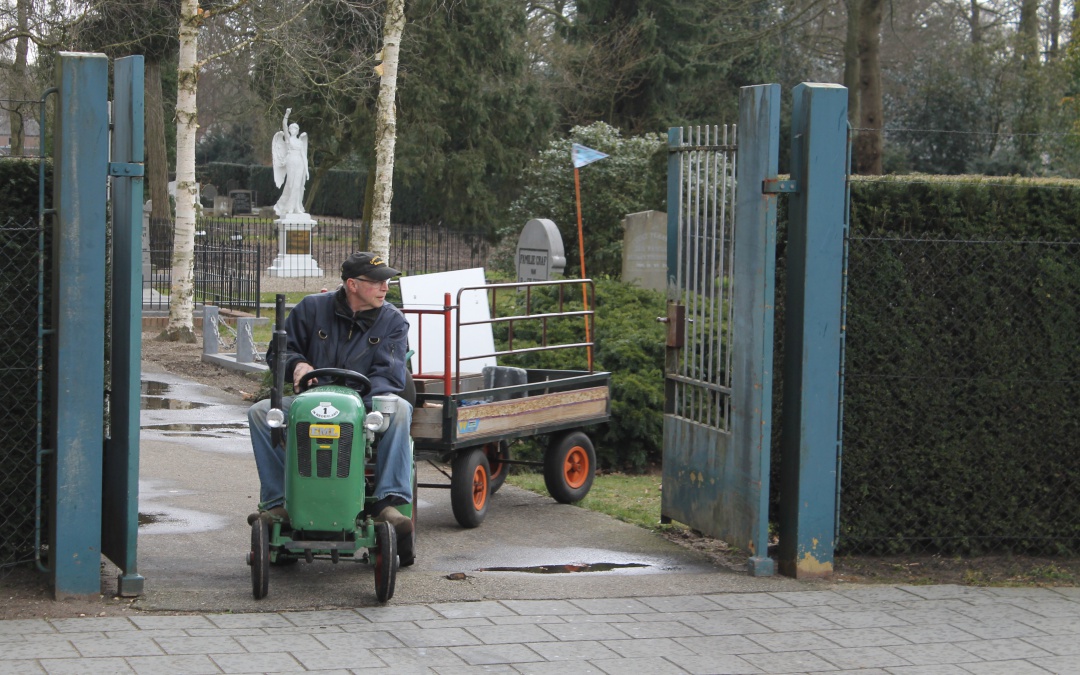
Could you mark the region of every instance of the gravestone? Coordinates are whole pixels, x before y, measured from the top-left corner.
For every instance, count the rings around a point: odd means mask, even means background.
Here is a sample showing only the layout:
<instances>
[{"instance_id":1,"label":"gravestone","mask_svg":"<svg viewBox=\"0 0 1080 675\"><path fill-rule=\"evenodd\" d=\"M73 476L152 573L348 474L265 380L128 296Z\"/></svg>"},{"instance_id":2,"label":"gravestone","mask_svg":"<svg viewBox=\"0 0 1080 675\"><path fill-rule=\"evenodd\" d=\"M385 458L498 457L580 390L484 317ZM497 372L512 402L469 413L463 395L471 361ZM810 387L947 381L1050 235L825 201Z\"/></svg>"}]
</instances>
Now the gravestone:
<instances>
[{"instance_id":1,"label":"gravestone","mask_svg":"<svg viewBox=\"0 0 1080 675\"><path fill-rule=\"evenodd\" d=\"M566 262L562 238L557 226L549 219L531 219L525 225L520 235L516 251L516 264L517 278L518 282L548 281L563 273Z\"/></svg>"},{"instance_id":2,"label":"gravestone","mask_svg":"<svg viewBox=\"0 0 1080 675\"><path fill-rule=\"evenodd\" d=\"M218 195L216 187L211 184L207 184L202 186L200 191L201 197L199 198L206 200L212 208L214 201Z\"/></svg>"},{"instance_id":3,"label":"gravestone","mask_svg":"<svg viewBox=\"0 0 1080 675\"><path fill-rule=\"evenodd\" d=\"M233 216L233 202L228 196L220 196L215 197L213 204L213 212L215 216Z\"/></svg>"},{"instance_id":4,"label":"gravestone","mask_svg":"<svg viewBox=\"0 0 1080 675\"><path fill-rule=\"evenodd\" d=\"M251 214L252 210L252 191L248 190L230 190L229 197L232 201L232 214Z\"/></svg>"},{"instance_id":5,"label":"gravestone","mask_svg":"<svg viewBox=\"0 0 1080 675\"><path fill-rule=\"evenodd\" d=\"M622 281L627 282L636 282L640 287L664 292L667 287L667 214L659 211L646 211L627 215L623 222L624 228L624 235L622 269Z\"/></svg>"}]
</instances>

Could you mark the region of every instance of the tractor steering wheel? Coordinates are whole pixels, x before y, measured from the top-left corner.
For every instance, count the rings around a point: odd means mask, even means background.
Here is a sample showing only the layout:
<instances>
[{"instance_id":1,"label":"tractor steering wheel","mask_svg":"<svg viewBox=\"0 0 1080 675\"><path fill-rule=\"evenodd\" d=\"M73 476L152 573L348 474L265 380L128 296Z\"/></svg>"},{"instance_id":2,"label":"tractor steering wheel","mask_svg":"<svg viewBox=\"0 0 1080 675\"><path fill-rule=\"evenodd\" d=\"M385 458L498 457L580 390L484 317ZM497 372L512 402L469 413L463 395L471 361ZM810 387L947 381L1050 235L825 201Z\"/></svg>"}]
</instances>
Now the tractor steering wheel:
<instances>
[{"instance_id":1,"label":"tractor steering wheel","mask_svg":"<svg viewBox=\"0 0 1080 675\"><path fill-rule=\"evenodd\" d=\"M366 376L358 372L346 369L334 368L321 368L310 371L301 377L299 384L301 392L307 390L311 381L321 378L328 378L328 384L338 384L356 389L361 397L365 396L372 390L372 383Z\"/></svg>"}]
</instances>

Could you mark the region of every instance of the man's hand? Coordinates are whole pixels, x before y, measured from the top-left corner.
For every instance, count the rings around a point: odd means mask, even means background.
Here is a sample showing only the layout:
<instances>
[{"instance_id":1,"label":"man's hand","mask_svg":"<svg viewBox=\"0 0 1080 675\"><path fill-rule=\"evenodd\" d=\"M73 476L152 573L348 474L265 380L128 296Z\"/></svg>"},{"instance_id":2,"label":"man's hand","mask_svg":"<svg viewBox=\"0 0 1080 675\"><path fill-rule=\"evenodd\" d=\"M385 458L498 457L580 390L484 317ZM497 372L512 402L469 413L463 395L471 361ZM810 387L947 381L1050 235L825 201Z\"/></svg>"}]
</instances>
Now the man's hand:
<instances>
[{"instance_id":1,"label":"man's hand","mask_svg":"<svg viewBox=\"0 0 1080 675\"><path fill-rule=\"evenodd\" d=\"M314 367L308 363L304 362L300 362L294 367L293 380L293 385L295 393L300 393L300 383L304 375L314 370Z\"/></svg>"}]
</instances>

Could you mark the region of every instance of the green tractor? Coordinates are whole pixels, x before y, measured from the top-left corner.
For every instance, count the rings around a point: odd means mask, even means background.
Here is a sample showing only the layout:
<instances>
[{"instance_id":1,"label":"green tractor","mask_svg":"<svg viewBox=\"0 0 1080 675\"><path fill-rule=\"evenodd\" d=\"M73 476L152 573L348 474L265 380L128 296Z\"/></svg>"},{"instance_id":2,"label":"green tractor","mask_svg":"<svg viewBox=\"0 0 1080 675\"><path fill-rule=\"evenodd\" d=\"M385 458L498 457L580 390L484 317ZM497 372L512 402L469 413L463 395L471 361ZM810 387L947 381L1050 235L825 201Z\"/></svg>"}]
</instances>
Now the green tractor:
<instances>
[{"instance_id":1,"label":"green tractor","mask_svg":"<svg viewBox=\"0 0 1080 675\"><path fill-rule=\"evenodd\" d=\"M336 564L343 558L374 565L376 599L383 604L393 597L398 568L413 563L415 534L400 542L390 523L376 523L364 508L374 502L374 482L375 434L386 429L397 402L395 397L374 396L372 412L366 410L362 398L372 387L365 375L349 370L328 368L313 370L302 379L301 393L294 398L287 423L281 404L284 375L285 334L283 328L284 296L280 296L274 338L279 359L274 365L274 383L268 420L277 441L285 433L286 462L285 475L285 505L289 522L266 514L252 523L250 554L253 597L260 599L268 594L270 566L327 558ZM405 516L414 517L412 504L398 507Z\"/></svg>"}]
</instances>

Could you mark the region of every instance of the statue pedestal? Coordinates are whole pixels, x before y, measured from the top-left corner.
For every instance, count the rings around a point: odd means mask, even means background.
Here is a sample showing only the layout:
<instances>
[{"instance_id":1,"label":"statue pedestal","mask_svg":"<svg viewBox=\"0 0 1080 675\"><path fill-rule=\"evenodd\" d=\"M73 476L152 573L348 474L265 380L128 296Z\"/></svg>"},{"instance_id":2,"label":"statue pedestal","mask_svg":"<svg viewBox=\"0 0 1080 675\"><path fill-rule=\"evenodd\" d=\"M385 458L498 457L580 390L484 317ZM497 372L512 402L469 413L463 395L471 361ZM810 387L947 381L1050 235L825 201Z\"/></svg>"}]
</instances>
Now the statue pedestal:
<instances>
[{"instance_id":1,"label":"statue pedestal","mask_svg":"<svg viewBox=\"0 0 1080 675\"><path fill-rule=\"evenodd\" d=\"M277 256L267 271L271 277L320 277L324 274L311 254L311 229L318 223L307 214L290 214L274 222L278 225L279 244Z\"/></svg>"}]
</instances>

